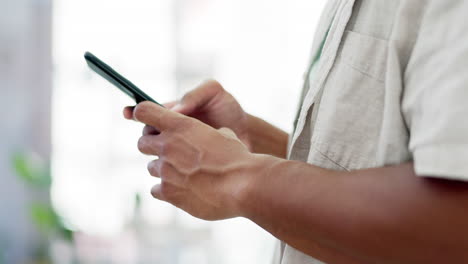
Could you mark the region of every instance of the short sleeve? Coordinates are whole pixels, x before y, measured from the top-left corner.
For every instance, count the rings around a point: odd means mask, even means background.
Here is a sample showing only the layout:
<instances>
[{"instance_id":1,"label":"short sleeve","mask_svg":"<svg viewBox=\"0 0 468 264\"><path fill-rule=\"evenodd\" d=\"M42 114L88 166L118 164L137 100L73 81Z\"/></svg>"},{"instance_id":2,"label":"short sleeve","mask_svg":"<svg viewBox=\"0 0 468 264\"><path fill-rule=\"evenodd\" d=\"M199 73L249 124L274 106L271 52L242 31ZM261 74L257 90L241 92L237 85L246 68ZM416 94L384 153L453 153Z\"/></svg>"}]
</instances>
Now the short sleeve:
<instances>
[{"instance_id":1,"label":"short sleeve","mask_svg":"<svg viewBox=\"0 0 468 264\"><path fill-rule=\"evenodd\" d=\"M402 109L410 134L409 148L413 155L416 174L420 176L442 178L457 180L468 181L468 25L465 21L468 14L468 0L433 0L428 1L417 40L404 75L404 89L402 101Z\"/></svg>"}]
</instances>

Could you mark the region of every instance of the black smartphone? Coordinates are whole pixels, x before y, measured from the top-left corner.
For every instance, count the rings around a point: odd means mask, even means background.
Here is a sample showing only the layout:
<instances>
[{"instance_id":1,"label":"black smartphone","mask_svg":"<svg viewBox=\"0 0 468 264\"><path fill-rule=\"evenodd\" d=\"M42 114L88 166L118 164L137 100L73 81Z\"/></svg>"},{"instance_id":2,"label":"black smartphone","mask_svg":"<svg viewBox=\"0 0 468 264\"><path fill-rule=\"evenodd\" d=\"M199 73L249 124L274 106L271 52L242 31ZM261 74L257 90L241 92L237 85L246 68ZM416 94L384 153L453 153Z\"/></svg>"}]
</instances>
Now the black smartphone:
<instances>
[{"instance_id":1,"label":"black smartphone","mask_svg":"<svg viewBox=\"0 0 468 264\"><path fill-rule=\"evenodd\" d=\"M163 107L162 105L153 99L141 90L135 85L117 72L90 52L86 52L84 56L87 63L90 68L95 72L110 82L118 88L123 92L129 96L134 99L137 104L144 101L149 101L157 104Z\"/></svg>"}]
</instances>

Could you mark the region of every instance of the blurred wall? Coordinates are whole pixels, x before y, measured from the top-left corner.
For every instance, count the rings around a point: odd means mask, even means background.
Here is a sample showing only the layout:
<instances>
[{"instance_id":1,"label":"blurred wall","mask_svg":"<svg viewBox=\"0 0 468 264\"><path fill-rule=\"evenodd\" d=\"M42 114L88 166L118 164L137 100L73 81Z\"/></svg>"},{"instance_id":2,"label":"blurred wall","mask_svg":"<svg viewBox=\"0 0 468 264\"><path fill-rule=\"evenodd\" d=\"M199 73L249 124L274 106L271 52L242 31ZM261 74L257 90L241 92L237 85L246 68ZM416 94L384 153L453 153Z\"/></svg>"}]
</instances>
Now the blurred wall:
<instances>
[{"instance_id":1,"label":"blurred wall","mask_svg":"<svg viewBox=\"0 0 468 264\"><path fill-rule=\"evenodd\" d=\"M27 186L18 181L11 167L11 156L16 151L34 151L46 159L50 159L50 118L51 82L51 0L0 0L0 104L1 108L0 115L0 209L0 249L2 253L4 263L25 263L28 254L32 254L34 244L38 237L34 227L29 221L28 205L31 201L32 195L28 190ZM45 193L40 195L46 197Z\"/></svg>"}]
</instances>

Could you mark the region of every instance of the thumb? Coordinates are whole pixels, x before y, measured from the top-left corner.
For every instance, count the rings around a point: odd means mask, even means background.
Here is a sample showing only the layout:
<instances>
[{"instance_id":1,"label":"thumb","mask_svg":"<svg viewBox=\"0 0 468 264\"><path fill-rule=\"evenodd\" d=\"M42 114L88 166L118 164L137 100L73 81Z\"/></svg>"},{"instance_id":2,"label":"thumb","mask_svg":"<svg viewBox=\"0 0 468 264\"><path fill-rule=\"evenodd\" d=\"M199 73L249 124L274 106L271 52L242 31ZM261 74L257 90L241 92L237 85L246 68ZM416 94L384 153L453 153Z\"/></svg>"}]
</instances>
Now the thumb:
<instances>
[{"instance_id":1,"label":"thumb","mask_svg":"<svg viewBox=\"0 0 468 264\"><path fill-rule=\"evenodd\" d=\"M218 82L213 80L208 80L210 81L206 81L193 90L184 95L178 104L174 106L171 110L182 114L187 115L205 106L209 102L216 96L225 90L222 87Z\"/></svg>"}]
</instances>

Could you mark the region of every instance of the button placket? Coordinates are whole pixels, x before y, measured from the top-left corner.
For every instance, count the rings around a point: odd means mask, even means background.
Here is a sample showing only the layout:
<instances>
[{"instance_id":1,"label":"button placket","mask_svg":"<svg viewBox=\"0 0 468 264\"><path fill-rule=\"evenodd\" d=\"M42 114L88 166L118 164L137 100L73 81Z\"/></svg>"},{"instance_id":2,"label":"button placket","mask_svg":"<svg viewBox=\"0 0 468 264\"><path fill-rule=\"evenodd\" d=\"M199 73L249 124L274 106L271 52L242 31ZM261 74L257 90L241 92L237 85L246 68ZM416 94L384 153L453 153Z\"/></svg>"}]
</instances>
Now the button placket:
<instances>
[{"instance_id":1,"label":"button placket","mask_svg":"<svg viewBox=\"0 0 468 264\"><path fill-rule=\"evenodd\" d=\"M306 122L307 114L316 99L316 96L324 86L325 81L329 74L336 59L341 40L344 35L346 27L351 17L355 0L346 0L338 9L336 13L336 19L334 20L330 29L328 37L326 41L321 59L317 66L318 67L316 73L318 77L317 82L314 82L308 91L301 109L296 130L292 138L289 157L293 156L292 153L295 149L298 138L303 135L304 127Z\"/></svg>"}]
</instances>

